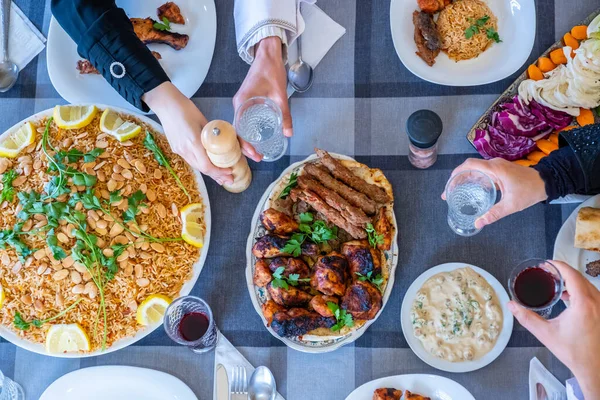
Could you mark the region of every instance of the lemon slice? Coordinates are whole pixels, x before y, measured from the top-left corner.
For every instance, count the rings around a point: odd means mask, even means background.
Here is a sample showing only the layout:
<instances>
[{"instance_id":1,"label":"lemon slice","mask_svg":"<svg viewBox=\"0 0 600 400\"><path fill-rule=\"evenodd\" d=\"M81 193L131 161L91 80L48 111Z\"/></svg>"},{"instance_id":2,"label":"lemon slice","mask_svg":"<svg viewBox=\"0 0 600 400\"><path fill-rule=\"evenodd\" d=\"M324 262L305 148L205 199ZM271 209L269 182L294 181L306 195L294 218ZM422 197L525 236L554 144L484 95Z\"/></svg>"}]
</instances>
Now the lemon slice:
<instances>
[{"instance_id":1,"label":"lemon slice","mask_svg":"<svg viewBox=\"0 0 600 400\"><path fill-rule=\"evenodd\" d=\"M97 109L94 105L76 106L63 106L57 105L54 109L53 116L55 121L59 128L66 129L77 129L82 128L90 124L96 115L97 113Z\"/></svg>"},{"instance_id":2,"label":"lemon slice","mask_svg":"<svg viewBox=\"0 0 600 400\"><path fill-rule=\"evenodd\" d=\"M0 157L16 158L23 149L34 143L36 130L34 126L31 122L26 122L25 124L14 131L3 136L0 140Z\"/></svg>"},{"instance_id":3,"label":"lemon slice","mask_svg":"<svg viewBox=\"0 0 600 400\"><path fill-rule=\"evenodd\" d=\"M5 294L2 286L0 284L0 308L2 308L5 298Z\"/></svg>"},{"instance_id":4,"label":"lemon slice","mask_svg":"<svg viewBox=\"0 0 600 400\"><path fill-rule=\"evenodd\" d=\"M193 203L186 206L181 209L181 218L183 223L182 230L182 238L189 244L199 248L203 248L203 243L205 228L203 221L204 221L204 206L199 203Z\"/></svg>"},{"instance_id":5,"label":"lemon slice","mask_svg":"<svg viewBox=\"0 0 600 400\"><path fill-rule=\"evenodd\" d=\"M85 351L90 351L90 343L88 335L80 325L76 323L71 324L58 324L51 326L47 333L45 346L48 353L61 353Z\"/></svg>"},{"instance_id":6,"label":"lemon slice","mask_svg":"<svg viewBox=\"0 0 600 400\"><path fill-rule=\"evenodd\" d=\"M161 322L167 307L172 301L169 297L159 294L150 295L141 303L137 309L136 318L137 322L142 325L149 325Z\"/></svg>"},{"instance_id":7,"label":"lemon slice","mask_svg":"<svg viewBox=\"0 0 600 400\"><path fill-rule=\"evenodd\" d=\"M119 114L107 108L102 114L100 122L100 127L101 131L111 135L121 142L123 142L133 138L141 133L141 127L134 123L122 119Z\"/></svg>"}]
</instances>

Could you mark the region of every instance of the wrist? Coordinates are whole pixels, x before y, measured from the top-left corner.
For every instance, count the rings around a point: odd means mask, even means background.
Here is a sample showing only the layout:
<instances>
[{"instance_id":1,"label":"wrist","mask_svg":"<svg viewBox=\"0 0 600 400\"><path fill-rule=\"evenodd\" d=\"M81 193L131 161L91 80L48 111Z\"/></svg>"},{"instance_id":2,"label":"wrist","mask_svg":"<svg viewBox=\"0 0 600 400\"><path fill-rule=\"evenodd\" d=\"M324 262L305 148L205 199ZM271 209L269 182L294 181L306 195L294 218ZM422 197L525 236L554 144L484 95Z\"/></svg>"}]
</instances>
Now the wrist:
<instances>
[{"instance_id":1,"label":"wrist","mask_svg":"<svg viewBox=\"0 0 600 400\"><path fill-rule=\"evenodd\" d=\"M142 96L142 100L147 104L149 108L159 116L163 113L167 111L169 107L177 103L178 97L182 96L181 92L169 81L167 81L147 92Z\"/></svg>"},{"instance_id":2,"label":"wrist","mask_svg":"<svg viewBox=\"0 0 600 400\"><path fill-rule=\"evenodd\" d=\"M584 395L585 399L595 399L600 398L600 374L597 370L589 371L586 370L582 373L578 373L574 374L581 389Z\"/></svg>"},{"instance_id":3,"label":"wrist","mask_svg":"<svg viewBox=\"0 0 600 400\"><path fill-rule=\"evenodd\" d=\"M528 168L529 172L531 175L530 183L531 181L531 192L535 194L537 202L541 202L547 200L548 198L547 188L548 186L542 175L538 170L532 168Z\"/></svg>"},{"instance_id":4,"label":"wrist","mask_svg":"<svg viewBox=\"0 0 600 400\"><path fill-rule=\"evenodd\" d=\"M275 59L282 60L283 58L282 42L280 38L276 36L272 36L263 39L255 45L255 61L259 61L265 59L271 60Z\"/></svg>"}]
</instances>

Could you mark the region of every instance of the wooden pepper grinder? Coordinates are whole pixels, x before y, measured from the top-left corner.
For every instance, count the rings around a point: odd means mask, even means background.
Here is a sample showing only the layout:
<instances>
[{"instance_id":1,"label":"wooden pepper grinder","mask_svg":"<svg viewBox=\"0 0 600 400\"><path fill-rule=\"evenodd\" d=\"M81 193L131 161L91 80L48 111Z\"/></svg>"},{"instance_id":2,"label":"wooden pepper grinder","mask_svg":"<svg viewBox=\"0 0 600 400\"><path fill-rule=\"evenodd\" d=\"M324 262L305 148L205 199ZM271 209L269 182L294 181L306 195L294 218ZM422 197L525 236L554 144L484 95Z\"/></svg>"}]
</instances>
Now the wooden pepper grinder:
<instances>
[{"instance_id":1,"label":"wooden pepper grinder","mask_svg":"<svg viewBox=\"0 0 600 400\"><path fill-rule=\"evenodd\" d=\"M252 176L246 157L242 154L236 131L232 125L225 121L221 120L215 120L208 123L202 131L201 136L202 144L206 150L209 158L215 166L223 168L232 168L234 181L232 184L223 183L223 187L228 191L234 193L238 193L242 192L248 188L251 182Z\"/></svg>"}]
</instances>

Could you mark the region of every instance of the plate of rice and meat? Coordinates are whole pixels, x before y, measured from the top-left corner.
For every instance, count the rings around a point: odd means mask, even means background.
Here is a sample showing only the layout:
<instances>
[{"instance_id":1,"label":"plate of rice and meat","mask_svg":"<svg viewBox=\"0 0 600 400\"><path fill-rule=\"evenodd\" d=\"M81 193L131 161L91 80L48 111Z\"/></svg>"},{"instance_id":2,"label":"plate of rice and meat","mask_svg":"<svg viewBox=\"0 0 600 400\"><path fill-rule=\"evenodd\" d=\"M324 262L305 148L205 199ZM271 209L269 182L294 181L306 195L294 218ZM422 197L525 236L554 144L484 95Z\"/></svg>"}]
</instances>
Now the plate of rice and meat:
<instances>
[{"instance_id":1,"label":"plate of rice and meat","mask_svg":"<svg viewBox=\"0 0 600 400\"><path fill-rule=\"evenodd\" d=\"M0 193L0 336L20 347L37 353L59 357L79 358L103 354L123 348L143 338L160 325L166 308L172 299L190 293L203 267L210 238L210 206L203 178L171 150L159 124L145 117L133 115L122 109L91 105L58 106L27 118L0 135L0 170L2 186Z\"/></svg>"},{"instance_id":2,"label":"plate of rice and meat","mask_svg":"<svg viewBox=\"0 0 600 400\"><path fill-rule=\"evenodd\" d=\"M450 86L471 86L491 83L502 79L518 70L526 61L533 47L535 36L536 22L535 5L533 0L513 0L509 1L487 0L392 0L390 8L391 28L394 45L399 58L407 69L419 77L429 82Z\"/></svg>"},{"instance_id":3,"label":"plate of rice and meat","mask_svg":"<svg viewBox=\"0 0 600 400\"><path fill-rule=\"evenodd\" d=\"M391 184L379 169L371 168L348 157L316 149L316 153L305 160L291 165L265 192L257 206L247 244L246 281L253 305L271 334L295 350L312 353L329 352L352 342L362 335L380 314L391 293L398 259L397 228L393 207L393 194Z\"/></svg>"}]
</instances>

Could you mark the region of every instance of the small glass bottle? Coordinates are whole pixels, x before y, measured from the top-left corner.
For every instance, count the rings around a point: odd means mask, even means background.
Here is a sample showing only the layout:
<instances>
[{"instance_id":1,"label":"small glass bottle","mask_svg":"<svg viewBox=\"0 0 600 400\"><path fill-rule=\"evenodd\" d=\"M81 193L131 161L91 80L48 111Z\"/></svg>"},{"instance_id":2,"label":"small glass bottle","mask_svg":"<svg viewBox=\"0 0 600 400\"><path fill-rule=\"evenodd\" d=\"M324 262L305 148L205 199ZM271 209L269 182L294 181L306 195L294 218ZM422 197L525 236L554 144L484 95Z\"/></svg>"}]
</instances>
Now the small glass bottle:
<instances>
[{"instance_id":1,"label":"small glass bottle","mask_svg":"<svg viewBox=\"0 0 600 400\"><path fill-rule=\"evenodd\" d=\"M409 140L409 151L408 155L409 161L415 168L424 169L431 167L437 160L437 142L442 132L443 126L441 119L435 112L428 110L420 110L413 113L407 120L406 129Z\"/></svg>"}]
</instances>

